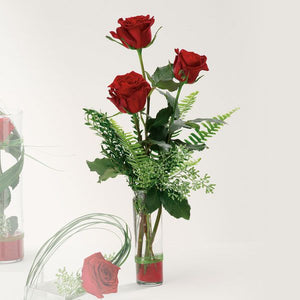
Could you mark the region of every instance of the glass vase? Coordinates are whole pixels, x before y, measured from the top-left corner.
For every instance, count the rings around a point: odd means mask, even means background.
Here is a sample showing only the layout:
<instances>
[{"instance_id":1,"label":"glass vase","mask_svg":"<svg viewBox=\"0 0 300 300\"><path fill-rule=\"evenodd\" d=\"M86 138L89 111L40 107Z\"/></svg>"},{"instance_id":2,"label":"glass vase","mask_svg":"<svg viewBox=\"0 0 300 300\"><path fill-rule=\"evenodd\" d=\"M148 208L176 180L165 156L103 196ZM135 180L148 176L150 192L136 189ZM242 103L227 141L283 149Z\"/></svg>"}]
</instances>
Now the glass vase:
<instances>
[{"instance_id":1,"label":"glass vase","mask_svg":"<svg viewBox=\"0 0 300 300\"><path fill-rule=\"evenodd\" d=\"M23 239L24 235L23 231L22 212L21 185L20 178L23 166L24 158L24 154L23 143L21 135L21 129L22 113L18 112L10 114L6 114L0 110L0 263L7 263L21 261L23 258L24 253L23 248Z\"/></svg>"},{"instance_id":2,"label":"glass vase","mask_svg":"<svg viewBox=\"0 0 300 300\"><path fill-rule=\"evenodd\" d=\"M146 191L135 191L135 196L133 202L135 233L135 252L136 274L137 283L143 285L161 285L163 282L163 262L162 239L162 208L160 207L150 214L145 211L144 204L146 195Z\"/></svg>"}]
</instances>

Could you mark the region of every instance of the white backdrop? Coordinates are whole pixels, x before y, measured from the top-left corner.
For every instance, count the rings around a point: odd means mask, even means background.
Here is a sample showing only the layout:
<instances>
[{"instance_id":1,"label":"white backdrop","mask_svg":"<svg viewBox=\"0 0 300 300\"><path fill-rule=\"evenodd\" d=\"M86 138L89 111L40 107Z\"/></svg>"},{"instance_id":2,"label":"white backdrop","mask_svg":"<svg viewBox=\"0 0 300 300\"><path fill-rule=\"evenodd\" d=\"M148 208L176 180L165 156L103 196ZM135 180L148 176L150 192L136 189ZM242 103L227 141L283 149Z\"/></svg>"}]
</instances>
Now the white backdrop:
<instances>
[{"instance_id":1,"label":"white backdrop","mask_svg":"<svg viewBox=\"0 0 300 300\"><path fill-rule=\"evenodd\" d=\"M91 160L99 155L99 140L84 124L83 106L113 113L117 110L107 99L107 87L117 74L140 70L136 53L125 49L105 39L105 35L116 28L118 18L143 14L155 15L153 30L163 26L154 45L144 51L145 66L150 73L174 58L174 48L182 48L207 55L210 70L200 82L184 89L184 95L199 89L199 98L191 117L210 116L226 112L237 106L241 107L217 136L209 141L209 150L202 152L201 172L210 174L217 187L214 195L207 195L202 191L194 193L191 198L192 213L190 221L176 220L164 214L164 236L166 263L166 284L159 289L152 289L156 299L198 299L203 296L207 299L299 299L300 293L294 288L299 279L298 239L299 233L297 186L299 176L297 170L299 146L294 130L298 128L299 94L297 90L299 63L296 58L299 52L297 29L297 3L290 1L195 1L148 1L54 0L50 1L30 0L0 0L0 97L4 102L24 110L24 135L28 153L62 172L52 171L27 158L24 173L24 207L27 259L20 265L0 267L0 286L10 295L9 289L14 285L20 290L33 254L46 239L69 220L89 212L106 212L121 216L132 225L132 194L124 178L120 177L97 185L97 176L89 172L85 160ZM124 282L134 282L133 257L124 266ZM130 295L130 300L150 296L148 291ZM151 102L158 108L162 99L156 94ZM127 123L126 115L118 118L121 124ZM17 273L19 281L13 284ZM187 278L181 285L181 278Z\"/></svg>"}]
</instances>

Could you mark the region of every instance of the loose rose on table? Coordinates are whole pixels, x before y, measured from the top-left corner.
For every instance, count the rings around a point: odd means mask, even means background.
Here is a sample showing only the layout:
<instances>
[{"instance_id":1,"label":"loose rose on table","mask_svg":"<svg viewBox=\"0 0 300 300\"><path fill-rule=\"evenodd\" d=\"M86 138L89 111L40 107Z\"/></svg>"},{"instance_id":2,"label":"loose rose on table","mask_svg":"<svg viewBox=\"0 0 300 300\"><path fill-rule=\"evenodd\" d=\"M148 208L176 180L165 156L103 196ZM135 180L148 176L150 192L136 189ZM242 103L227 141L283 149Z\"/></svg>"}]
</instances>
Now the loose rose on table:
<instances>
[{"instance_id":1,"label":"loose rose on table","mask_svg":"<svg viewBox=\"0 0 300 300\"><path fill-rule=\"evenodd\" d=\"M92 255L88 257L84 260L84 264L82 270L82 286L86 292L95 296L98 298L104 298L103 294L116 293L118 289L118 272L120 269L119 267L106 260L100 252Z\"/></svg>"},{"instance_id":2,"label":"loose rose on table","mask_svg":"<svg viewBox=\"0 0 300 300\"><path fill-rule=\"evenodd\" d=\"M13 130L14 130L14 126L9 118L5 117L0 117L0 142L4 142L8 137Z\"/></svg>"},{"instance_id":3,"label":"loose rose on table","mask_svg":"<svg viewBox=\"0 0 300 300\"><path fill-rule=\"evenodd\" d=\"M138 16L122 19L124 18L119 18L118 22L121 26L116 29L116 32L110 32L113 37L118 39L122 42L124 46L128 48L128 46L137 49L145 48L150 44L152 36L151 27L155 21L153 16L152 18L148 15L146 16Z\"/></svg>"},{"instance_id":4,"label":"loose rose on table","mask_svg":"<svg viewBox=\"0 0 300 300\"><path fill-rule=\"evenodd\" d=\"M207 64L206 65L207 57L204 55L202 56L196 53L187 51L183 49L179 51L179 49L175 49L175 51L177 55L175 58L173 69L175 78L183 82L187 79L187 83L191 83L190 84L195 82L198 76L200 71L203 70L207 71L209 70Z\"/></svg>"},{"instance_id":5,"label":"loose rose on table","mask_svg":"<svg viewBox=\"0 0 300 300\"><path fill-rule=\"evenodd\" d=\"M124 75L116 76L113 82L109 85L110 89L109 91L110 97L107 98L118 108L120 112L126 113L126 112L134 114L140 111L144 108L146 101L148 95L151 89L150 85L143 77L143 76L133 71Z\"/></svg>"}]
</instances>

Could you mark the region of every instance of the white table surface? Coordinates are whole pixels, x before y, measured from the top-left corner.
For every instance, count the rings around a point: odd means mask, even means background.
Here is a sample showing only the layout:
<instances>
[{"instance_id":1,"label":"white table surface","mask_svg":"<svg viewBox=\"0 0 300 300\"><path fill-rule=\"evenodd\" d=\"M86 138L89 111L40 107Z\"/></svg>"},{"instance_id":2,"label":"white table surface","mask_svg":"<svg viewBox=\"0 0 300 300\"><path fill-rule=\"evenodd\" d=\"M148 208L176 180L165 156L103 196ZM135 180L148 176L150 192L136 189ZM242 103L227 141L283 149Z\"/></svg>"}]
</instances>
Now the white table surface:
<instances>
[{"instance_id":1,"label":"white table surface","mask_svg":"<svg viewBox=\"0 0 300 300\"><path fill-rule=\"evenodd\" d=\"M163 285L158 287L140 287L135 284L134 264L131 260L131 256L121 270L119 278L120 282L118 294L105 295L106 299L138 300L157 299L191 299L220 300L252 300L279 299L280 292L274 294L274 288L269 288L275 283L273 270L268 268L264 246L259 243L219 243L215 244L207 244L193 252L183 256L179 253L168 251L165 256L164 267L164 273L165 281ZM35 250L28 250L24 261L19 263L7 265L0 265L1 300L17 300L22 299L24 283L27 275L28 270L34 257Z\"/></svg>"}]
</instances>

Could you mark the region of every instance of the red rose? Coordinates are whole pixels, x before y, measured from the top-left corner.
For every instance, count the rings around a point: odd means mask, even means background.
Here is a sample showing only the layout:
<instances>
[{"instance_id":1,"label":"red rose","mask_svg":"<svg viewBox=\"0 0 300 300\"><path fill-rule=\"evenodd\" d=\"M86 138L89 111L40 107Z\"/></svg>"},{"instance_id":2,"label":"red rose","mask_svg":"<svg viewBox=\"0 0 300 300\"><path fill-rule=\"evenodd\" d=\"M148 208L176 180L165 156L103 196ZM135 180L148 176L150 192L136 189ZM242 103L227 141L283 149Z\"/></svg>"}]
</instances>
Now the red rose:
<instances>
[{"instance_id":1,"label":"red rose","mask_svg":"<svg viewBox=\"0 0 300 300\"><path fill-rule=\"evenodd\" d=\"M148 95L151 89L151 87L147 81L139 74L133 71L124 75L116 76L112 84L109 85L110 88L109 93L111 97L107 97L121 112L125 113L127 112L132 113L136 113L140 111L144 108L146 101Z\"/></svg>"},{"instance_id":2,"label":"red rose","mask_svg":"<svg viewBox=\"0 0 300 300\"><path fill-rule=\"evenodd\" d=\"M200 71L202 70L209 71L208 67L206 63L207 59L207 57L203 55L203 56L196 54L197 53L187 51L183 49L180 52L179 49L174 49L177 54L177 55L174 62L173 70L175 78L176 78L180 81L185 81L187 77L188 79L187 83L194 83Z\"/></svg>"},{"instance_id":3,"label":"red rose","mask_svg":"<svg viewBox=\"0 0 300 300\"><path fill-rule=\"evenodd\" d=\"M14 130L14 126L10 120L10 119L6 117L1 117L0 115L0 142L4 142L8 137L13 130Z\"/></svg>"},{"instance_id":4,"label":"red rose","mask_svg":"<svg viewBox=\"0 0 300 300\"><path fill-rule=\"evenodd\" d=\"M121 26L116 29L116 32L110 31L111 35L115 38L120 39L124 46L128 48L128 45L133 48L138 49L148 46L151 41L152 36L151 33L151 27L155 21L153 16L152 18L148 15L146 16L137 16L123 19L121 18L117 21Z\"/></svg>"},{"instance_id":5,"label":"red rose","mask_svg":"<svg viewBox=\"0 0 300 300\"><path fill-rule=\"evenodd\" d=\"M85 259L82 271L82 285L85 291L99 298L104 298L103 294L116 293L118 288L118 272L120 268L109 261L105 260L100 252L94 254L90 256Z\"/></svg>"}]
</instances>

